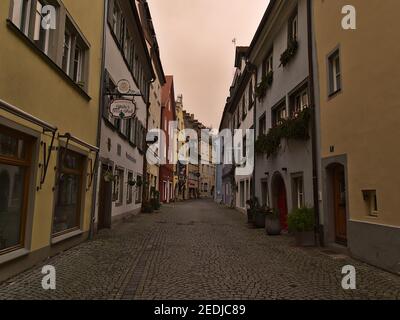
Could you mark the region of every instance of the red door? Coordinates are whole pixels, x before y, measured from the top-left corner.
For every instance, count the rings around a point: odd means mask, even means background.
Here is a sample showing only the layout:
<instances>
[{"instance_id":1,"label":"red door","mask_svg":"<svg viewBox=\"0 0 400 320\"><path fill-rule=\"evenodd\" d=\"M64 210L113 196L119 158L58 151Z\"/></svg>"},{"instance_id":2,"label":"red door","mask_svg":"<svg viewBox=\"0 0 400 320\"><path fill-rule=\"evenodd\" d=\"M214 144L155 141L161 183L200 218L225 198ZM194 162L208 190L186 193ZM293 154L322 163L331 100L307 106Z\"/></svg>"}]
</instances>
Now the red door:
<instances>
[{"instance_id":1,"label":"red door","mask_svg":"<svg viewBox=\"0 0 400 320\"><path fill-rule=\"evenodd\" d=\"M284 185L283 181L282 181L279 186L278 193L278 208L280 215L280 221L282 229L286 231L288 228L288 224L287 220L288 214L287 202L285 185Z\"/></svg>"}]
</instances>

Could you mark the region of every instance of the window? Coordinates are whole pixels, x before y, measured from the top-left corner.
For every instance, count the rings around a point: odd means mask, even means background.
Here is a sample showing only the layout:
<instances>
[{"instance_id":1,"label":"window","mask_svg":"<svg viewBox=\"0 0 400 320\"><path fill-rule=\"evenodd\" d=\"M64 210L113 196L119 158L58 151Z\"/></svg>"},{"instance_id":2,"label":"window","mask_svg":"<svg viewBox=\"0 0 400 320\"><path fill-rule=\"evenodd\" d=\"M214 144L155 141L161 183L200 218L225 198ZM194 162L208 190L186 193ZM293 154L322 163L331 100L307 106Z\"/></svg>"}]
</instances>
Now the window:
<instances>
[{"instance_id":1,"label":"window","mask_svg":"<svg viewBox=\"0 0 400 320\"><path fill-rule=\"evenodd\" d=\"M292 177L293 203L293 207L296 208L300 208L304 207L304 187L303 176L301 175L295 175Z\"/></svg>"},{"instance_id":2,"label":"window","mask_svg":"<svg viewBox=\"0 0 400 320\"><path fill-rule=\"evenodd\" d=\"M13 5L12 20L15 25L28 37L31 6L31 0L14 0Z\"/></svg>"},{"instance_id":3,"label":"window","mask_svg":"<svg viewBox=\"0 0 400 320\"><path fill-rule=\"evenodd\" d=\"M271 52L264 61L263 63L262 70L262 77L266 76L267 75L271 72L273 72L273 53Z\"/></svg>"},{"instance_id":4,"label":"window","mask_svg":"<svg viewBox=\"0 0 400 320\"><path fill-rule=\"evenodd\" d=\"M244 94L242 101L242 117L243 121L244 121L247 115L248 103L249 99L248 101L248 95Z\"/></svg>"},{"instance_id":5,"label":"window","mask_svg":"<svg viewBox=\"0 0 400 320\"><path fill-rule=\"evenodd\" d=\"M262 200L262 206L265 207L270 207L269 194L269 189L268 182L267 180L263 180L262 182L261 180L261 184Z\"/></svg>"},{"instance_id":6,"label":"window","mask_svg":"<svg viewBox=\"0 0 400 320\"><path fill-rule=\"evenodd\" d=\"M30 163L32 140L28 137L6 127L0 126L0 255L24 247L24 232L26 220L26 206L28 199L27 189L25 188L29 181L29 175Z\"/></svg>"},{"instance_id":7,"label":"window","mask_svg":"<svg viewBox=\"0 0 400 320\"><path fill-rule=\"evenodd\" d=\"M329 67L329 95L333 95L341 90L341 68L339 51L338 50L332 54L328 59Z\"/></svg>"},{"instance_id":8,"label":"window","mask_svg":"<svg viewBox=\"0 0 400 320\"><path fill-rule=\"evenodd\" d=\"M266 133L266 114L264 113L259 119L259 136L267 134Z\"/></svg>"},{"instance_id":9,"label":"window","mask_svg":"<svg viewBox=\"0 0 400 320\"><path fill-rule=\"evenodd\" d=\"M83 50L78 46L80 45L76 44L75 49L73 64L73 80L77 83L81 82L82 80L82 75L83 55Z\"/></svg>"},{"instance_id":10,"label":"window","mask_svg":"<svg viewBox=\"0 0 400 320\"><path fill-rule=\"evenodd\" d=\"M48 4L42 0L14 0L12 9L12 16L11 18L14 24L28 37L34 42L37 47L47 55L49 54L49 49L51 28L42 28L42 22L48 22L48 12L43 13L43 8Z\"/></svg>"},{"instance_id":11,"label":"window","mask_svg":"<svg viewBox=\"0 0 400 320\"><path fill-rule=\"evenodd\" d=\"M115 175L114 184L113 201L116 202L116 205L119 206L123 204L123 193L124 173L124 169L117 168L116 171Z\"/></svg>"},{"instance_id":12,"label":"window","mask_svg":"<svg viewBox=\"0 0 400 320\"><path fill-rule=\"evenodd\" d=\"M248 90L249 107L249 110L251 110L253 106L254 102L254 92L253 79L251 79L250 82Z\"/></svg>"},{"instance_id":13,"label":"window","mask_svg":"<svg viewBox=\"0 0 400 320\"><path fill-rule=\"evenodd\" d=\"M61 148L59 155L60 166L58 177L56 199L56 203L53 221L53 236L55 236L80 228L81 206L83 179L83 171L85 160L84 156L81 155L72 151Z\"/></svg>"},{"instance_id":14,"label":"window","mask_svg":"<svg viewBox=\"0 0 400 320\"><path fill-rule=\"evenodd\" d=\"M112 12L113 12L112 15L111 19L112 29L115 35L119 34L118 33L118 25L120 14L120 10L117 3L115 2L114 1L114 6ZM109 1L109 4L111 4L111 1Z\"/></svg>"},{"instance_id":15,"label":"window","mask_svg":"<svg viewBox=\"0 0 400 320\"><path fill-rule=\"evenodd\" d=\"M291 113L291 117L297 117L300 112L301 112L309 106L309 102L308 89L306 88L301 90L297 93L292 96L291 101L291 109L290 107Z\"/></svg>"},{"instance_id":16,"label":"window","mask_svg":"<svg viewBox=\"0 0 400 320\"><path fill-rule=\"evenodd\" d=\"M71 35L67 30L64 35L63 50L62 65L62 69L63 69L65 73L69 74L70 61L71 57L71 39L72 41Z\"/></svg>"},{"instance_id":17,"label":"window","mask_svg":"<svg viewBox=\"0 0 400 320\"><path fill-rule=\"evenodd\" d=\"M289 35L289 40L297 40L298 34L298 19L297 10L296 8L296 12L289 21L289 32L288 37Z\"/></svg>"},{"instance_id":18,"label":"window","mask_svg":"<svg viewBox=\"0 0 400 320\"><path fill-rule=\"evenodd\" d=\"M275 127L281 125L283 122L287 117L286 105L287 104L283 103L282 104L272 110L272 126Z\"/></svg>"},{"instance_id":19,"label":"window","mask_svg":"<svg viewBox=\"0 0 400 320\"><path fill-rule=\"evenodd\" d=\"M132 172L128 172L127 190L127 204L132 204L133 200L133 190L134 186L132 184L133 180L134 182L134 177Z\"/></svg>"},{"instance_id":20,"label":"window","mask_svg":"<svg viewBox=\"0 0 400 320\"><path fill-rule=\"evenodd\" d=\"M372 217L378 217L379 213L378 200L377 195L377 191L375 190L363 190L364 201L365 201L367 209L368 215Z\"/></svg>"},{"instance_id":21,"label":"window","mask_svg":"<svg viewBox=\"0 0 400 320\"><path fill-rule=\"evenodd\" d=\"M49 43L50 29L44 29L42 26L42 21L47 18L46 17L42 12L43 7L45 6L44 2L40 1L37 1L36 6L35 18L34 25L34 33L33 37L34 41L39 48L46 54L48 54Z\"/></svg>"},{"instance_id":22,"label":"window","mask_svg":"<svg viewBox=\"0 0 400 320\"><path fill-rule=\"evenodd\" d=\"M85 81L86 77L85 76L86 68L85 63L86 53L88 49L86 44L83 39L73 25L67 16L66 21L66 25L64 34L63 49L62 64L62 68L67 75L76 83L83 89L87 88Z\"/></svg>"}]
</instances>

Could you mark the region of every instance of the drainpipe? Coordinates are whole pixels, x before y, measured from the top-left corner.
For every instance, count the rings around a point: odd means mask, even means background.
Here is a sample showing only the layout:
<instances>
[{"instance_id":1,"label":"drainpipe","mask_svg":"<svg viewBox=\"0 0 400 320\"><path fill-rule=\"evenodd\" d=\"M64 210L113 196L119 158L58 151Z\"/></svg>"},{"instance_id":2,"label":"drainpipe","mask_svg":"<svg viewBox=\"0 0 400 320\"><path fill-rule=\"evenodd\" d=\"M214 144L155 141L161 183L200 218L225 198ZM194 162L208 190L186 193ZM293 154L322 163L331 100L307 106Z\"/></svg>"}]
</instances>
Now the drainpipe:
<instances>
[{"instance_id":1,"label":"drainpipe","mask_svg":"<svg viewBox=\"0 0 400 320\"><path fill-rule=\"evenodd\" d=\"M308 52L309 74L310 101L311 105L312 117L312 126L311 130L312 140L312 149L313 183L314 210L315 214L315 235L317 242L322 246L324 246L324 238L322 229L320 225L320 218L319 195L319 182L318 167L319 156L318 152L317 129L317 119L315 99L314 81L313 48L313 43L312 12L312 0L307 0L307 13L308 17L307 21L308 29Z\"/></svg>"},{"instance_id":2,"label":"drainpipe","mask_svg":"<svg viewBox=\"0 0 400 320\"><path fill-rule=\"evenodd\" d=\"M143 183L142 204L142 211L144 208L144 201L148 201L149 199L148 188L150 187L150 183L147 179L147 154L148 148L147 139L148 138L144 137L145 141L144 145L143 166L143 181L148 183ZM148 100L146 104L147 108L146 109L146 124L145 133L147 136L149 126L150 108L150 85L155 82L155 78L152 79L152 80L148 82L148 84L146 92L147 96L147 100Z\"/></svg>"},{"instance_id":3,"label":"drainpipe","mask_svg":"<svg viewBox=\"0 0 400 320\"><path fill-rule=\"evenodd\" d=\"M104 8L103 13L104 15L103 20L102 49L101 72L100 86L99 109L98 119L97 136L97 142L96 146L100 149L101 139L101 135L102 113L104 106L104 99L105 67L106 41L106 30L107 18L108 4L108 0L104 0ZM92 201L92 205L90 225L89 235L89 239L92 240L94 235L95 214L96 210L97 196L98 172L98 167L100 162L99 157L97 163L95 163L94 172L94 178L92 186L93 190Z\"/></svg>"}]
</instances>

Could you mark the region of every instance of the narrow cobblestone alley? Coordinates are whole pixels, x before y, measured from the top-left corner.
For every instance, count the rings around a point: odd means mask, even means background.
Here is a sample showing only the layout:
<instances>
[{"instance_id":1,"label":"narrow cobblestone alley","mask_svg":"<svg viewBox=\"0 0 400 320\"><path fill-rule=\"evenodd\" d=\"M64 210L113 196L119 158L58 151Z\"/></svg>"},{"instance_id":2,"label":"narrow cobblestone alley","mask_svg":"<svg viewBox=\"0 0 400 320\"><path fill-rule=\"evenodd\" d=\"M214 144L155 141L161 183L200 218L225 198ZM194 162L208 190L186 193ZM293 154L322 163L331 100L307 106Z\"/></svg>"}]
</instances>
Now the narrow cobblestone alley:
<instances>
[{"instance_id":1,"label":"narrow cobblestone alley","mask_svg":"<svg viewBox=\"0 0 400 320\"><path fill-rule=\"evenodd\" d=\"M245 217L236 211L224 208L210 201L196 201L164 206L160 213L132 217L110 231L102 231L96 238L57 256L43 264L55 266L57 273L57 289L53 291L44 291L41 286L41 266L36 267L0 285L0 299L276 299L400 299L400 278L367 265L342 256L330 256L318 249L304 249L293 247L291 238L287 236L267 237L263 230L248 229ZM349 263L357 268L357 291L344 291L341 286L341 268Z\"/></svg>"}]
</instances>

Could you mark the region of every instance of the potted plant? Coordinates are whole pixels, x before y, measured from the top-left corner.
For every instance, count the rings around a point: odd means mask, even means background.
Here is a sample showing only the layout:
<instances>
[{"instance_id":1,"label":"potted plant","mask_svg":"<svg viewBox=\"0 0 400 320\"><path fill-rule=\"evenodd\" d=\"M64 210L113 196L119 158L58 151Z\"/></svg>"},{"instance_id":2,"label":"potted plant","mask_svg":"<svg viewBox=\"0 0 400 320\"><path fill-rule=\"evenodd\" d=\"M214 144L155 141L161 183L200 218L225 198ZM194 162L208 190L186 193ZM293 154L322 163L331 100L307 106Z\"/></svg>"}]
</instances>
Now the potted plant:
<instances>
[{"instance_id":1,"label":"potted plant","mask_svg":"<svg viewBox=\"0 0 400 320\"><path fill-rule=\"evenodd\" d=\"M154 211L153 207L150 201L146 201L144 202L143 203L142 208L142 212L145 213L153 213Z\"/></svg>"},{"instance_id":2,"label":"potted plant","mask_svg":"<svg viewBox=\"0 0 400 320\"><path fill-rule=\"evenodd\" d=\"M280 235L282 230L281 226L280 219L279 211L276 209L271 209L273 210L269 210L269 212L266 217L265 222L265 228L268 235L273 236Z\"/></svg>"},{"instance_id":3,"label":"potted plant","mask_svg":"<svg viewBox=\"0 0 400 320\"><path fill-rule=\"evenodd\" d=\"M130 186L133 187L136 185L136 181L134 180L130 180L126 183Z\"/></svg>"},{"instance_id":4,"label":"potted plant","mask_svg":"<svg viewBox=\"0 0 400 320\"><path fill-rule=\"evenodd\" d=\"M248 224L250 224L254 222L255 213L259 206L258 199L256 198L252 198L246 202L247 206L247 210Z\"/></svg>"},{"instance_id":5,"label":"potted plant","mask_svg":"<svg viewBox=\"0 0 400 320\"><path fill-rule=\"evenodd\" d=\"M159 191L156 191L152 192L151 204L154 210L156 211L160 210L161 206L160 198L160 194Z\"/></svg>"},{"instance_id":6,"label":"potted plant","mask_svg":"<svg viewBox=\"0 0 400 320\"><path fill-rule=\"evenodd\" d=\"M296 241L296 246L315 246L315 235L314 231L315 225L315 217L314 208L303 207L301 208L294 209L288 218L288 223L289 231L294 234Z\"/></svg>"},{"instance_id":7,"label":"potted plant","mask_svg":"<svg viewBox=\"0 0 400 320\"><path fill-rule=\"evenodd\" d=\"M268 208L262 207L261 209L260 207L255 210L254 220L254 224L256 228L265 228L265 226L266 218L270 211Z\"/></svg>"},{"instance_id":8,"label":"potted plant","mask_svg":"<svg viewBox=\"0 0 400 320\"><path fill-rule=\"evenodd\" d=\"M107 171L104 175L104 178L105 182L113 182L115 179L115 177L111 171Z\"/></svg>"}]
</instances>

